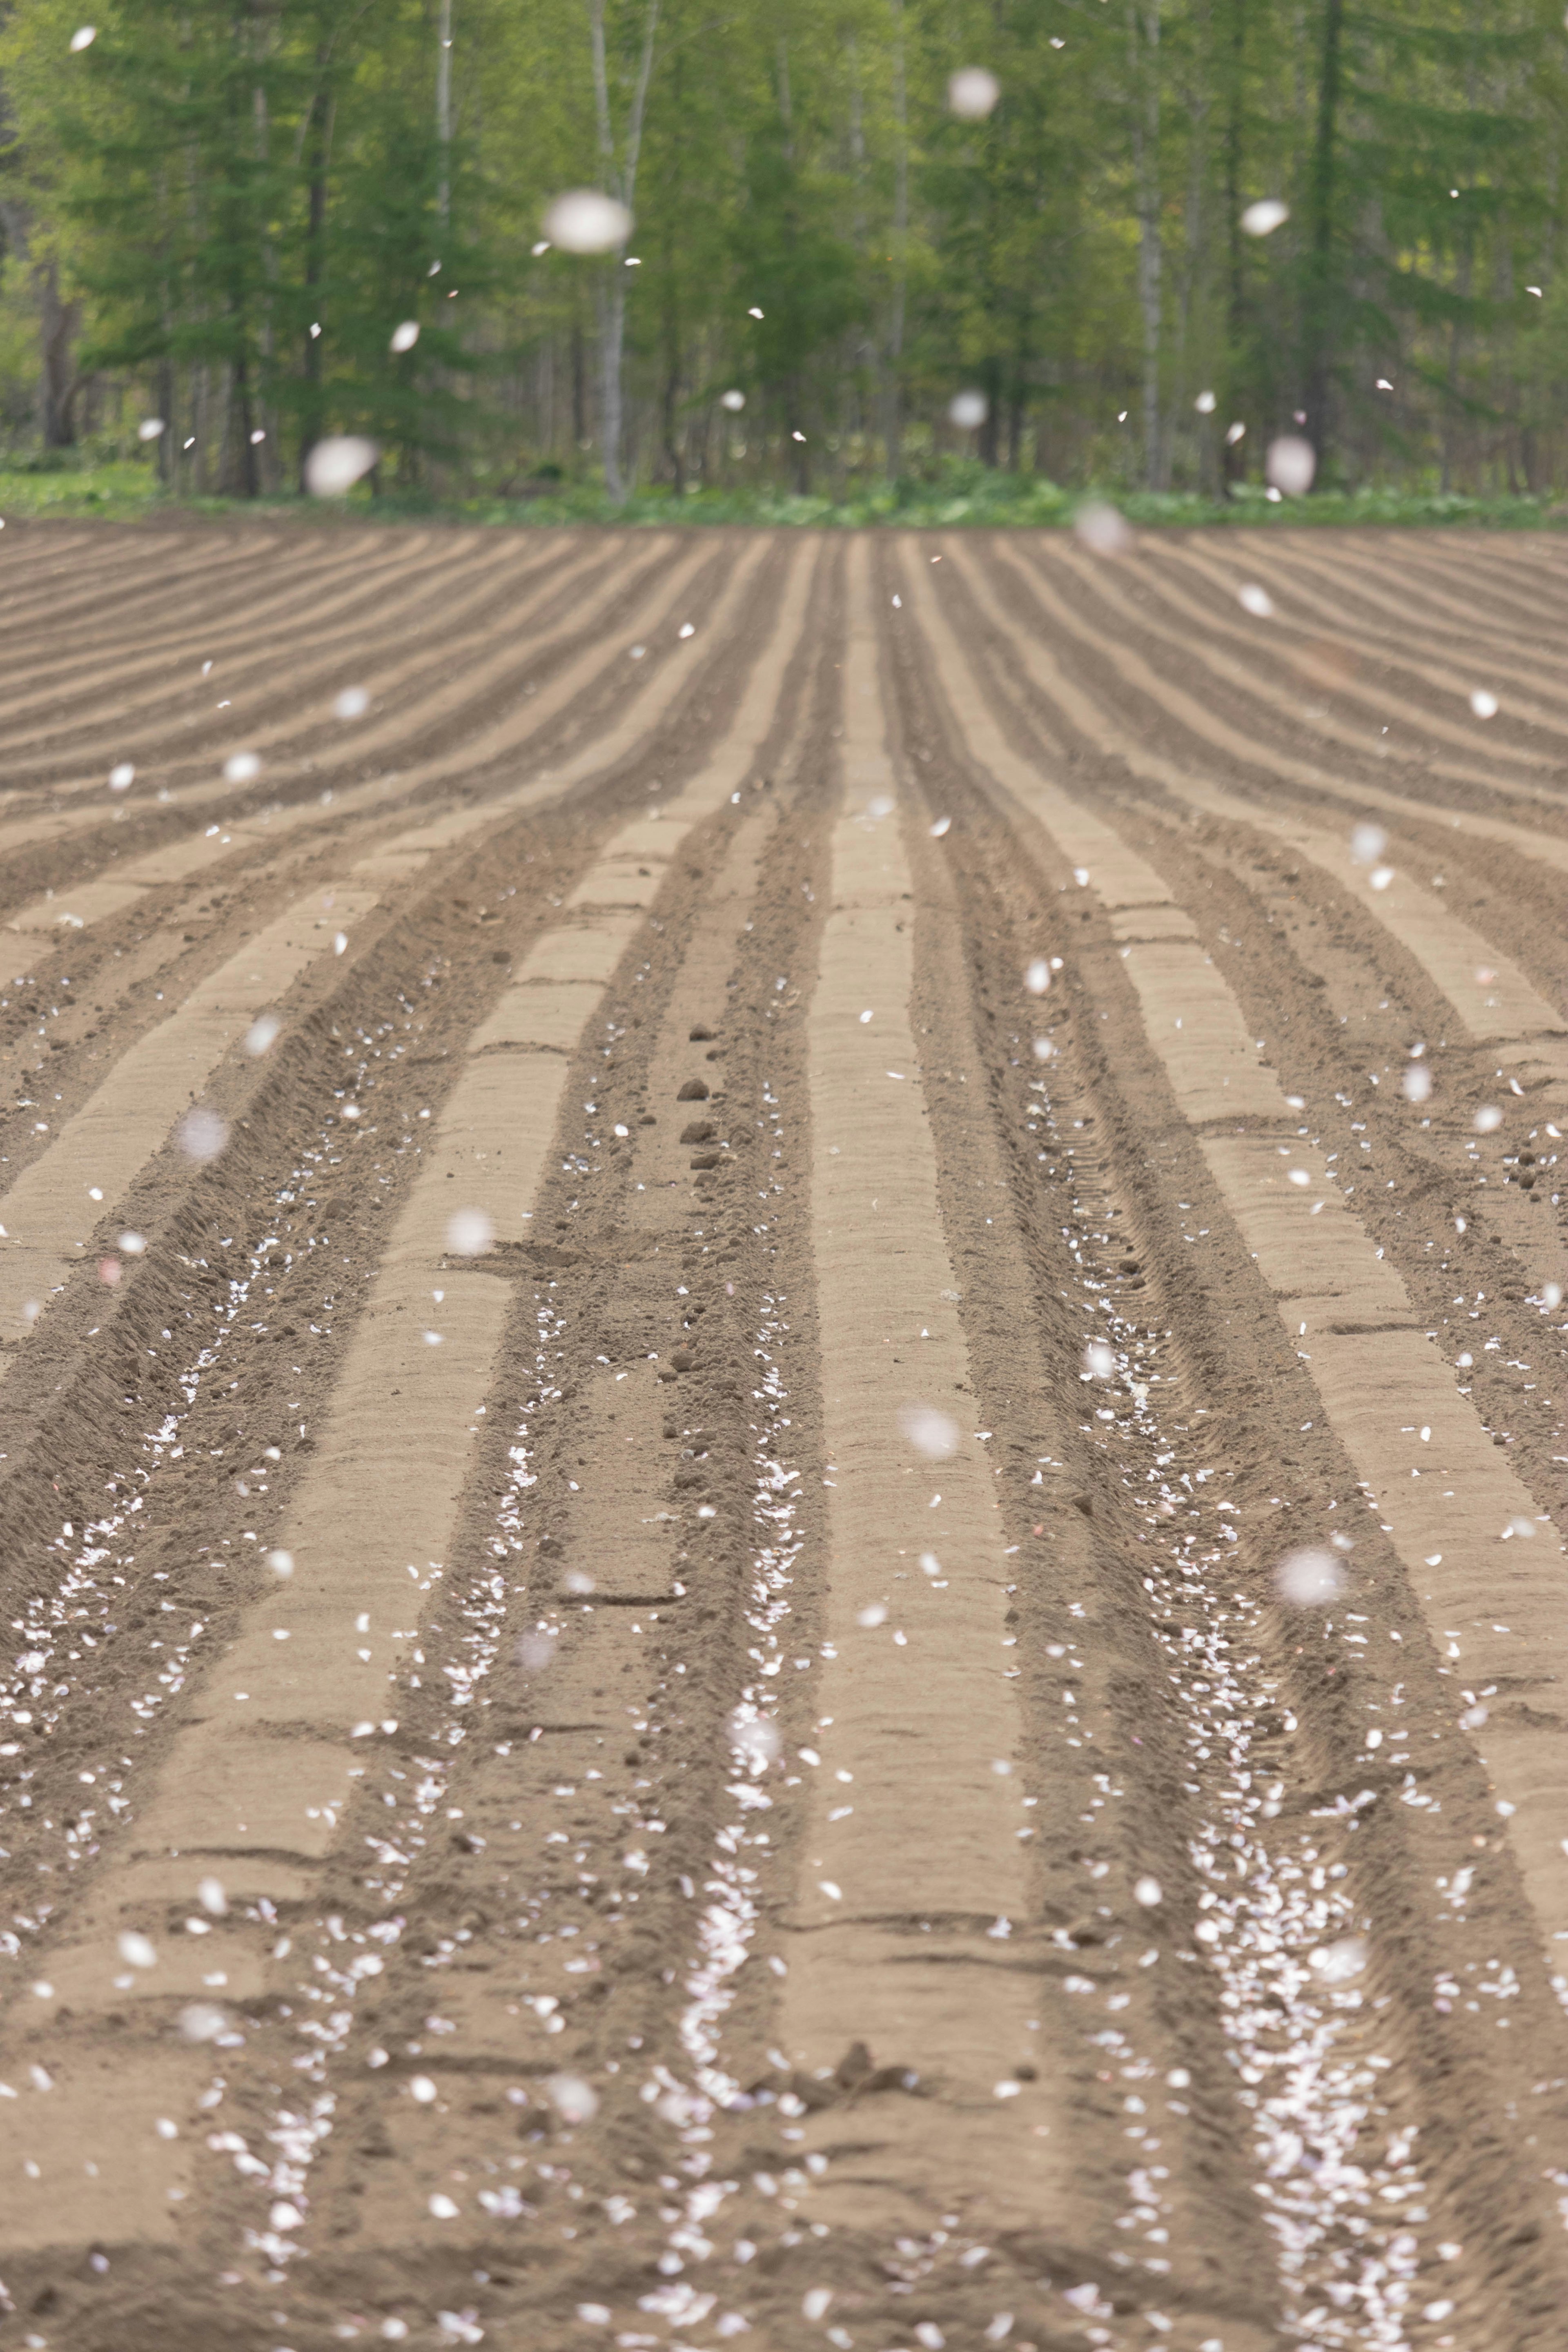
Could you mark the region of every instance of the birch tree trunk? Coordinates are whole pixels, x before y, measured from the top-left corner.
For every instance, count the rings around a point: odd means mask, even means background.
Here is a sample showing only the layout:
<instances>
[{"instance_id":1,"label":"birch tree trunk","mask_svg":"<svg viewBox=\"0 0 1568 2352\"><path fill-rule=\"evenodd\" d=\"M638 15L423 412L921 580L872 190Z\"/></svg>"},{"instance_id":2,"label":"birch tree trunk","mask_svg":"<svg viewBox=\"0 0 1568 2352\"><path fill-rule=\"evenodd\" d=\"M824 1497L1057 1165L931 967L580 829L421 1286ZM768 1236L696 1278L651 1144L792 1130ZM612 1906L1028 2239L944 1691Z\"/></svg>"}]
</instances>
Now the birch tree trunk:
<instances>
[{"instance_id":1,"label":"birch tree trunk","mask_svg":"<svg viewBox=\"0 0 1568 2352\"><path fill-rule=\"evenodd\" d=\"M1312 167L1302 390L1307 436L1317 454L1320 478L1330 438L1328 409L1332 357L1333 231L1337 173L1338 120L1341 94L1343 0L1325 0L1320 60L1317 121Z\"/></svg>"},{"instance_id":2,"label":"birch tree trunk","mask_svg":"<svg viewBox=\"0 0 1568 2352\"><path fill-rule=\"evenodd\" d=\"M909 220L909 135L903 0L891 0L894 32L893 64L893 101L895 126L895 168L892 231L893 279L888 333L883 426L885 466L889 479L896 479L901 468L901 368L907 310L907 256Z\"/></svg>"},{"instance_id":3,"label":"birch tree trunk","mask_svg":"<svg viewBox=\"0 0 1568 2352\"><path fill-rule=\"evenodd\" d=\"M1139 233L1137 283L1142 326L1143 365L1142 417L1146 485L1152 490L1164 488L1160 404L1163 281L1163 247L1160 198L1160 0L1131 0L1130 41L1132 73L1132 143Z\"/></svg>"},{"instance_id":4,"label":"birch tree trunk","mask_svg":"<svg viewBox=\"0 0 1568 2352\"><path fill-rule=\"evenodd\" d=\"M647 0L639 67L623 140L616 142L609 89L605 27L605 0L589 0L596 120L604 190L632 212L647 96L652 68L660 0ZM626 495L622 459L624 438L624 355L626 309L625 244L611 254L600 301L601 433L605 486L611 499L619 504Z\"/></svg>"},{"instance_id":5,"label":"birch tree trunk","mask_svg":"<svg viewBox=\"0 0 1568 2352\"><path fill-rule=\"evenodd\" d=\"M439 176L437 195L437 218L444 236L448 226L450 209L451 83L452 34L452 0L441 0L440 10L437 79L437 130L439 152Z\"/></svg>"}]
</instances>

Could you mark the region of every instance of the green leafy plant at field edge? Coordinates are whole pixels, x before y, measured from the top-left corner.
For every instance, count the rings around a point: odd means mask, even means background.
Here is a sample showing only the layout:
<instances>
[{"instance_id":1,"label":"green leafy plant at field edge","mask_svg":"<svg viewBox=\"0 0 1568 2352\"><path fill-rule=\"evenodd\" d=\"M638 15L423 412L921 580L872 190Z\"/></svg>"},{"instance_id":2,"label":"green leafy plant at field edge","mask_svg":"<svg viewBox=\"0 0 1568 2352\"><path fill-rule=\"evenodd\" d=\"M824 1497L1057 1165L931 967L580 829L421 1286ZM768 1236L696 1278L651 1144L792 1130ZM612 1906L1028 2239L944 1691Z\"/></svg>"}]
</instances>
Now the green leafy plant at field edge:
<instances>
[{"instance_id":1,"label":"green leafy plant at field edge","mask_svg":"<svg viewBox=\"0 0 1568 2352\"><path fill-rule=\"evenodd\" d=\"M1108 503L1139 527L1457 526L1503 529L1560 528L1568 523L1568 495L1486 497L1371 488L1273 503L1258 492L1219 502L1191 494L1102 489L1071 492L1042 478L994 473L977 466L949 468L936 480L907 479L843 498L795 495L779 488L637 491L617 507L595 484L543 484L531 496L374 497L367 488L329 502L300 498L175 499L163 491L151 467L128 461L70 469L0 473L0 518L17 521L49 520L163 522L286 517L305 525L437 521L517 526L717 526L850 528L1046 528L1068 526L1088 503Z\"/></svg>"}]
</instances>

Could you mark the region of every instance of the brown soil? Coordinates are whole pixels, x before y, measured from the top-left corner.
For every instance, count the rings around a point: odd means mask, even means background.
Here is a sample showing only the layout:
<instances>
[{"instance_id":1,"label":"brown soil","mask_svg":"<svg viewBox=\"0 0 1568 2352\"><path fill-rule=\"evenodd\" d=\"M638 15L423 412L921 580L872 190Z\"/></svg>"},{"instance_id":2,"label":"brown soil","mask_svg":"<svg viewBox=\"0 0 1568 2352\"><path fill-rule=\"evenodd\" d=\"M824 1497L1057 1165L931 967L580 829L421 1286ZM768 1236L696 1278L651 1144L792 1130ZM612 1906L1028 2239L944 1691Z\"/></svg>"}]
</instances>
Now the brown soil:
<instances>
[{"instance_id":1,"label":"brown soil","mask_svg":"<svg viewBox=\"0 0 1568 2352\"><path fill-rule=\"evenodd\" d=\"M14 1641L0 1674L0 2345L166 2352L365 2343L796 2347L1550 2352L1568 2298L1568 1937L1562 1132L1568 1106L1568 582L1534 543L1328 533L1162 538L1109 563L1052 539L12 530L0 560L8 674L0 694L0 1572ZM1303 1549L1329 1563L1315 1591L1279 1575Z\"/></svg>"}]
</instances>

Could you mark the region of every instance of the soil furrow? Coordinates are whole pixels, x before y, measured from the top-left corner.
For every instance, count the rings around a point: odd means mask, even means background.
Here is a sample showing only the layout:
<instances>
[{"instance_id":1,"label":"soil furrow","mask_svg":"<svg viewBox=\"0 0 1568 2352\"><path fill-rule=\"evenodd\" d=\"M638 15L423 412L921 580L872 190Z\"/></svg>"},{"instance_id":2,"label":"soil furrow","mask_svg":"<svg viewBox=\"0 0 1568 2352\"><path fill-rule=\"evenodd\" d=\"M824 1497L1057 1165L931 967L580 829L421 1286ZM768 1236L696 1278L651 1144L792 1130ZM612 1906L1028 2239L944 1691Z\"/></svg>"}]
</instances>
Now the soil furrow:
<instances>
[{"instance_id":1,"label":"soil furrow","mask_svg":"<svg viewBox=\"0 0 1568 2352\"><path fill-rule=\"evenodd\" d=\"M5 536L16 773L0 840L12 956L0 993L1 1562L14 1646L0 1664L0 2329L63 2352L322 2352L342 2341L894 2352L1000 2345L1034 2352L1555 2352L1568 2283L1568 1922L1563 1750L1567 978L1553 559L1501 542L1293 533L1141 542L1128 560L966 537L425 532ZM341 731L316 709L346 680L373 698ZM88 771L136 738L124 802ZM233 784L215 770L242 742L266 764ZM1471 667L1504 708L1467 713Z\"/></svg>"}]
</instances>

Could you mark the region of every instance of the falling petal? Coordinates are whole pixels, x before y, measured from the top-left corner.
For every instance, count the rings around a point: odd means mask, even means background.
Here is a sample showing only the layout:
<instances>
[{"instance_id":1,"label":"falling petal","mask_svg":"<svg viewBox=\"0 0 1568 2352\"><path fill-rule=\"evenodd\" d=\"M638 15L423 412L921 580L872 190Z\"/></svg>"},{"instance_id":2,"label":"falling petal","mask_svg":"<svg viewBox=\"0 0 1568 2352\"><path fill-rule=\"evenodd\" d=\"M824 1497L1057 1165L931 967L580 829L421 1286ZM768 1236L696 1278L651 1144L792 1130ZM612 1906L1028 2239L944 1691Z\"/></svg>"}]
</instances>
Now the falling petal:
<instances>
[{"instance_id":1,"label":"falling petal","mask_svg":"<svg viewBox=\"0 0 1568 2352\"><path fill-rule=\"evenodd\" d=\"M376 444L362 436L331 436L314 444L304 461L305 485L310 494L317 498L342 496L378 463L380 452Z\"/></svg>"},{"instance_id":2,"label":"falling petal","mask_svg":"<svg viewBox=\"0 0 1568 2352\"><path fill-rule=\"evenodd\" d=\"M998 102L1001 93L1000 83L993 73L982 67L970 67L957 71L951 76L948 84L948 100L950 110L962 120L977 121L988 117Z\"/></svg>"},{"instance_id":3,"label":"falling petal","mask_svg":"<svg viewBox=\"0 0 1568 2352\"><path fill-rule=\"evenodd\" d=\"M899 1415L899 1425L908 1442L927 1459L933 1462L947 1459L956 1452L960 1440L957 1425L946 1415L934 1409L910 1406L903 1409Z\"/></svg>"},{"instance_id":4,"label":"falling petal","mask_svg":"<svg viewBox=\"0 0 1568 2352\"><path fill-rule=\"evenodd\" d=\"M599 254L612 251L624 244L634 227L631 213L617 200L599 191L578 189L563 194L552 202L542 223L547 238L563 251L574 254Z\"/></svg>"},{"instance_id":5,"label":"falling petal","mask_svg":"<svg viewBox=\"0 0 1568 2352\"><path fill-rule=\"evenodd\" d=\"M1336 1598L1342 1589L1342 1576L1341 1564L1331 1551L1304 1547L1288 1553L1279 1563L1275 1576L1276 1585L1282 1600L1293 1607L1321 1606Z\"/></svg>"},{"instance_id":6,"label":"falling petal","mask_svg":"<svg viewBox=\"0 0 1568 2352\"><path fill-rule=\"evenodd\" d=\"M1316 472L1317 457L1311 444L1298 436L1283 436L1270 443L1266 456L1265 471L1267 481L1286 497L1303 496L1310 488Z\"/></svg>"},{"instance_id":7,"label":"falling petal","mask_svg":"<svg viewBox=\"0 0 1568 2352\"><path fill-rule=\"evenodd\" d=\"M450 1254L462 1256L478 1256L489 1251L494 1243L493 1223L486 1212L478 1208L463 1208L454 1213L447 1223L447 1247Z\"/></svg>"},{"instance_id":8,"label":"falling petal","mask_svg":"<svg viewBox=\"0 0 1568 2352\"><path fill-rule=\"evenodd\" d=\"M1350 1981L1365 1970L1370 1955L1365 1937L1351 1936L1317 1948L1310 1954L1310 1965L1321 1982L1338 1984Z\"/></svg>"},{"instance_id":9,"label":"falling petal","mask_svg":"<svg viewBox=\"0 0 1568 2352\"><path fill-rule=\"evenodd\" d=\"M1079 541L1094 554L1107 558L1116 557L1128 551L1133 544L1133 533L1119 511L1110 504L1100 501L1090 501L1079 508L1073 519L1073 529Z\"/></svg>"},{"instance_id":10,"label":"falling petal","mask_svg":"<svg viewBox=\"0 0 1568 2352\"><path fill-rule=\"evenodd\" d=\"M564 2122L574 2125L587 2123L597 2114L599 2104L598 2095L589 2083L580 2076L570 2073L560 2073L547 2079L544 2087L551 2103Z\"/></svg>"},{"instance_id":11,"label":"falling petal","mask_svg":"<svg viewBox=\"0 0 1568 2352\"><path fill-rule=\"evenodd\" d=\"M179 1146L188 1158L199 1162L210 1161L222 1152L228 1139L227 1122L214 1109L197 1107L187 1113L177 1129Z\"/></svg>"},{"instance_id":12,"label":"falling petal","mask_svg":"<svg viewBox=\"0 0 1568 2352\"><path fill-rule=\"evenodd\" d=\"M1260 238L1274 233L1289 216L1289 207L1279 199L1261 199L1248 205L1241 214L1241 226L1247 235Z\"/></svg>"}]
</instances>

